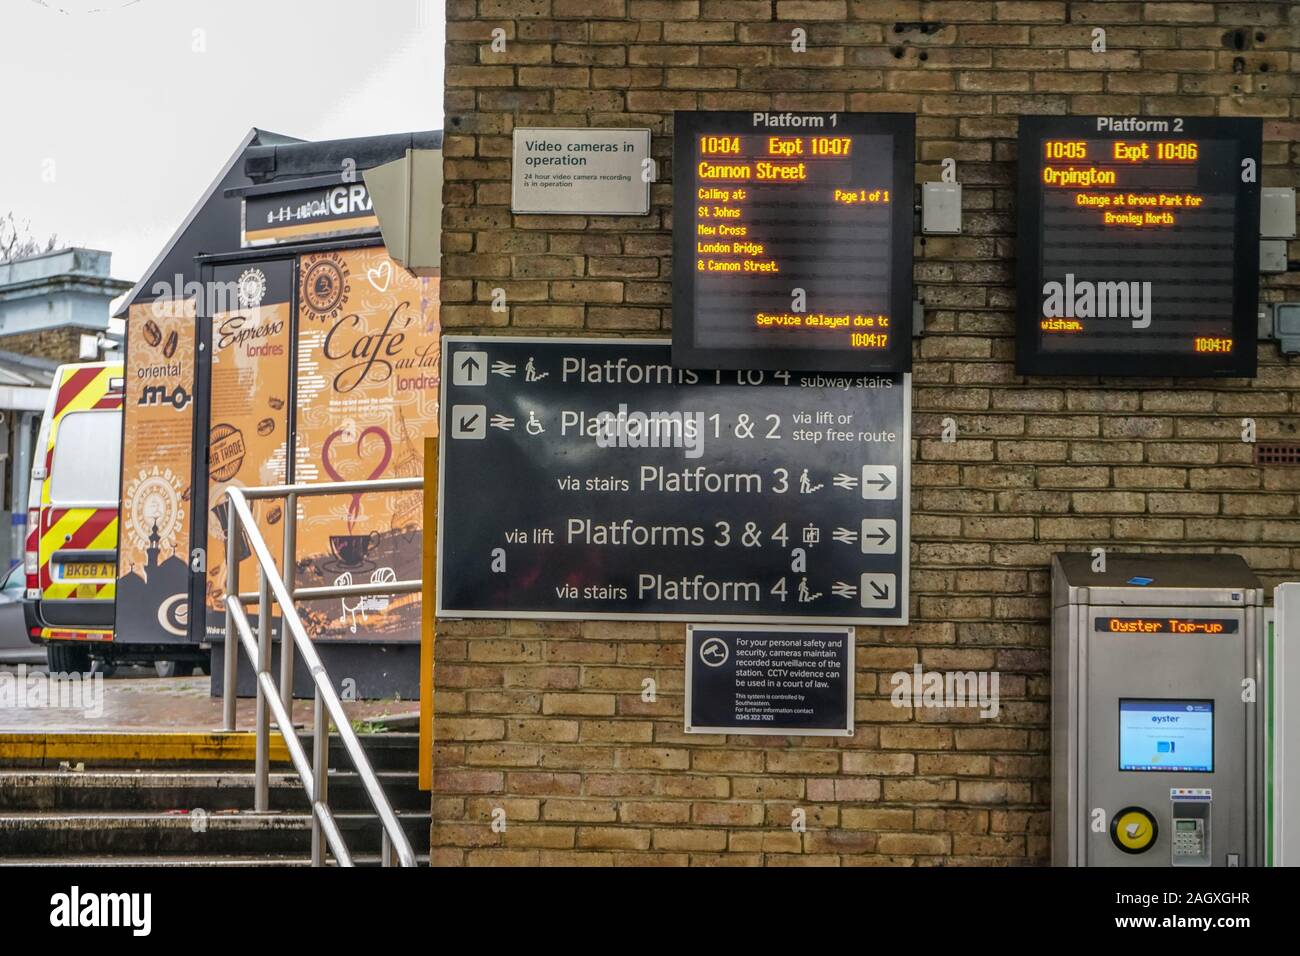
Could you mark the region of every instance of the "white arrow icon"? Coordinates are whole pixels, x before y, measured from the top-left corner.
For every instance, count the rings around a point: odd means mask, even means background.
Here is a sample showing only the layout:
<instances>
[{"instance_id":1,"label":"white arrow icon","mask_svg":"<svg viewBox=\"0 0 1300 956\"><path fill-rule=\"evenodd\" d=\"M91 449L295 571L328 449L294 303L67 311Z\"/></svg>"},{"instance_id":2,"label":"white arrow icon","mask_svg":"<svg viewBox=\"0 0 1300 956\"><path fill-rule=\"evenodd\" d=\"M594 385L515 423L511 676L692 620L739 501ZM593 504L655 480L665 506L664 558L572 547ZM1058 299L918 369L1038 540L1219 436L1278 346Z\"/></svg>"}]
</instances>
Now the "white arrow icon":
<instances>
[{"instance_id":1,"label":"white arrow icon","mask_svg":"<svg viewBox=\"0 0 1300 956\"><path fill-rule=\"evenodd\" d=\"M497 361L492 363L491 372L498 375L509 377L515 375L517 365L503 361Z\"/></svg>"},{"instance_id":2,"label":"white arrow icon","mask_svg":"<svg viewBox=\"0 0 1300 956\"><path fill-rule=\"evenodd\" d=\"M488 372L488 357L485 351L468 350L455 353L453 360L453 377L452 385L457 386L481 386L486 384Z\"/></svg>"},{"instance_id":3,"label":"white arrow icon","mask_svg":"<svg viewBox=\"0 0 1300 956\"><path fill-rule=\"evenodd\" d=\"M833 533L833 537L837 542L849 544L856 544L858 540L858 532L838 526Z\"/></svg>"},{"instance_id":4,"label":"white arrow icon","mask_svg":"<svg viewBox=\"0 0 1300 956\"><path fill-rule=\"evenodd\" d=\"M858 487L859 481L857 477L850 475L841 473L837 473L833 478L833 484L837 487L847 489L852 489Z\"/></svg>"},{"instance_id":5,"label":"white arrow icon","mask_svg":"<svg viewBox=\"0 0 1300 956\"><path fill-rule=\"evenodd\" d=\"M482 439L486 437L487 415L485 405L453 405L450 412L450 416L452 424L452 437L458 439Z\"/></svg>"},{"instance_id":6,"label":"white arrow icon","mask_svg":"<svg viewBox=\"0 0 1300 956\"><path fill-rule=\"evenodd\" d=\"M861 574L861 590L860 595L862 608L893 608L896 604L896 576L891 573L886 574Z\"/></svg>"},{"instance_id":7,"label":"white arrow icon","mask_svg":"<svg viewBox=\"0 0 1300 956\"><path fill-rule=\"evenodd\" d=\"M493 415L489 423L491 427L497 428L503 430L510 430L514 428L515 422L513 418L501 414Z\"/></svg>"},{"instance_id":8,"label":"white arrow icon","mask_svg":"<svg viewBox=\"0 0 1300 956\"><path fill-rule=\"evenodd\" d=\"M843 582L836 581L832 587L832 592L839 597L851 599L857 597L857 587Z\"/></svg>"},{"instance_id":9,"label":"white arrow icon","mask_svg":"<svg viewBox=\"0 0 1300 956\"><path fill-rule=\"evenodd\" d=\"M897 478L897 466L883 466L865 465L862 471L862 498L867 499L883 499L894 500L898 497Z\"/></svg>"},{"instance_id":10,"label":"white arrow icon","mask_svg":"<svg viewBox=\"0 0 1300 956\"><path fill-rule=\"evenodd\" d=\"M887 554L894 554L897 550L897 530L896 519L864 519L862 523L861 534L862 553Z\"/></svg>"}]
</instances>

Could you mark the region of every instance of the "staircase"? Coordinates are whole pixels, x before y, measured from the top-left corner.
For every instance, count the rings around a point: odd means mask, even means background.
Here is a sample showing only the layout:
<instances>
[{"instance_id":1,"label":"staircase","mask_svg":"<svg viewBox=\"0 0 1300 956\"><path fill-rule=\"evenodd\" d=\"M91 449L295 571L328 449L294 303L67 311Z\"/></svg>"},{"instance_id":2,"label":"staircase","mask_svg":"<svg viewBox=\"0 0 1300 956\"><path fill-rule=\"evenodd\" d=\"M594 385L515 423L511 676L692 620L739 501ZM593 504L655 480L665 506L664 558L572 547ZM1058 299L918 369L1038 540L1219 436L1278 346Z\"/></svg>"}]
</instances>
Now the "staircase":
<instances>
[{"instance_id":1,"label":"staircase","mask_svg":"<svg viewBox=\"0 0 1300 956\"><path fill-rule=\"evenodd\" d=\"M0 755L0 866L22 865L169 866L306 866L310 864L311 818L302 784L286 763L274 765L270 778L271 812L253 813L254 777L250 763L213 758L211 752L180 759L174 753L155 760L125 758L89 749L79 760L55 760L37 755ZM392 732L360 735L361 744L421 863L428 860L431 798L417 786L418 733ZM357 865L378 865L382 831L357 774L348 769L330 770L329 800ZM330 766L349 767L346 752L332 735ZM302 741L310 753L310 737Z\"/></svg>"}]
</instances>

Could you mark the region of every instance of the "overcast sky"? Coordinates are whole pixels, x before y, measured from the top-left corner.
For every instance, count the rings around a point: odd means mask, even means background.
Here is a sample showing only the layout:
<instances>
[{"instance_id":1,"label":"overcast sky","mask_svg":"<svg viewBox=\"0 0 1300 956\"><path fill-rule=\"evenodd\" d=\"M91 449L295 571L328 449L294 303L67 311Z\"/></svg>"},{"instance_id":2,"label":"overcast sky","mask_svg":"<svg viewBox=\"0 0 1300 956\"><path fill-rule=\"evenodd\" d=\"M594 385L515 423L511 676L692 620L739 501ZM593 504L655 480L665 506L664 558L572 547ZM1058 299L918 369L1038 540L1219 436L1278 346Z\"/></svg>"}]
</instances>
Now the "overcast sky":
<instances>
[{"instance_id":1,"label":"overcast sky","mask_svg":"<svg viewBox=\"0 0 1300 956\"><path fill-rule=\"evenodd\" d=\"M114 277L135 281L141 276L251 126L312 140L442 128L444 0L372 0L367 4L337 0L0 0L0 63L6 91L0 111L0 216L11 209L41 240L55 232L63 243L112 251Z\"/></svg>"}]
</instances>

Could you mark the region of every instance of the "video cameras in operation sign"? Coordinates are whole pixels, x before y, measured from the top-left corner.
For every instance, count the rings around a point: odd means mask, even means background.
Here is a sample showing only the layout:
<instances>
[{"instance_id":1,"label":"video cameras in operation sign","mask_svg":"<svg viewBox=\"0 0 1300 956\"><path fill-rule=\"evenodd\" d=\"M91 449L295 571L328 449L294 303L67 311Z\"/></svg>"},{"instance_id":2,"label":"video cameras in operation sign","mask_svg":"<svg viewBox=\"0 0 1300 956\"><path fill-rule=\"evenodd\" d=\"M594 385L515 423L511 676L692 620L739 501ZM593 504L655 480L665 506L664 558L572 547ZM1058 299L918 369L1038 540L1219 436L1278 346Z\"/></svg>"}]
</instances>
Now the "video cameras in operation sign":
<instances>
[{"instance_id":1,"label":"video cameras in operation sign","mask_svg":"<svg viewBox=\"0 0 1300 956\"><path fill-rule=\"evenodd\" d=\"M651 134L649 129L621 128L515 128L513 138L511 211L515 214L644 215L649 213L650 185L654 178L654 165L650 155Z\"/></svg>"}]
</instances>

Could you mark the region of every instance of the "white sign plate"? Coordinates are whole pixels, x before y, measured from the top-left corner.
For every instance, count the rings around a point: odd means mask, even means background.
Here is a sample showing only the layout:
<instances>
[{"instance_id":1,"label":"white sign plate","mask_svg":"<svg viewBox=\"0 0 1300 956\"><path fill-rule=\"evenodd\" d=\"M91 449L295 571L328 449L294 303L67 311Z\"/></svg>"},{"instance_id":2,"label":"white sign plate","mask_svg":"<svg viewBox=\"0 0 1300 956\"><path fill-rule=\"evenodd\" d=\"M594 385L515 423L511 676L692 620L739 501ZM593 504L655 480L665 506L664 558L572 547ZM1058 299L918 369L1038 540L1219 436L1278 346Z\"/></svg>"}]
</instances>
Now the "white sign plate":
<instances>
[{"instance_id":1,"label":"white sign plate","mask_svg":"<svg viewBox=\"0 0 1300 956\"><path fill-rule=\"evenodd\" d=\"M514 130L511 207L516 214L647 215L650 208L650 183L643 178L643 169L650 156L650 130L630 128L518 128Z\"/></svg>"}]
</instances>

